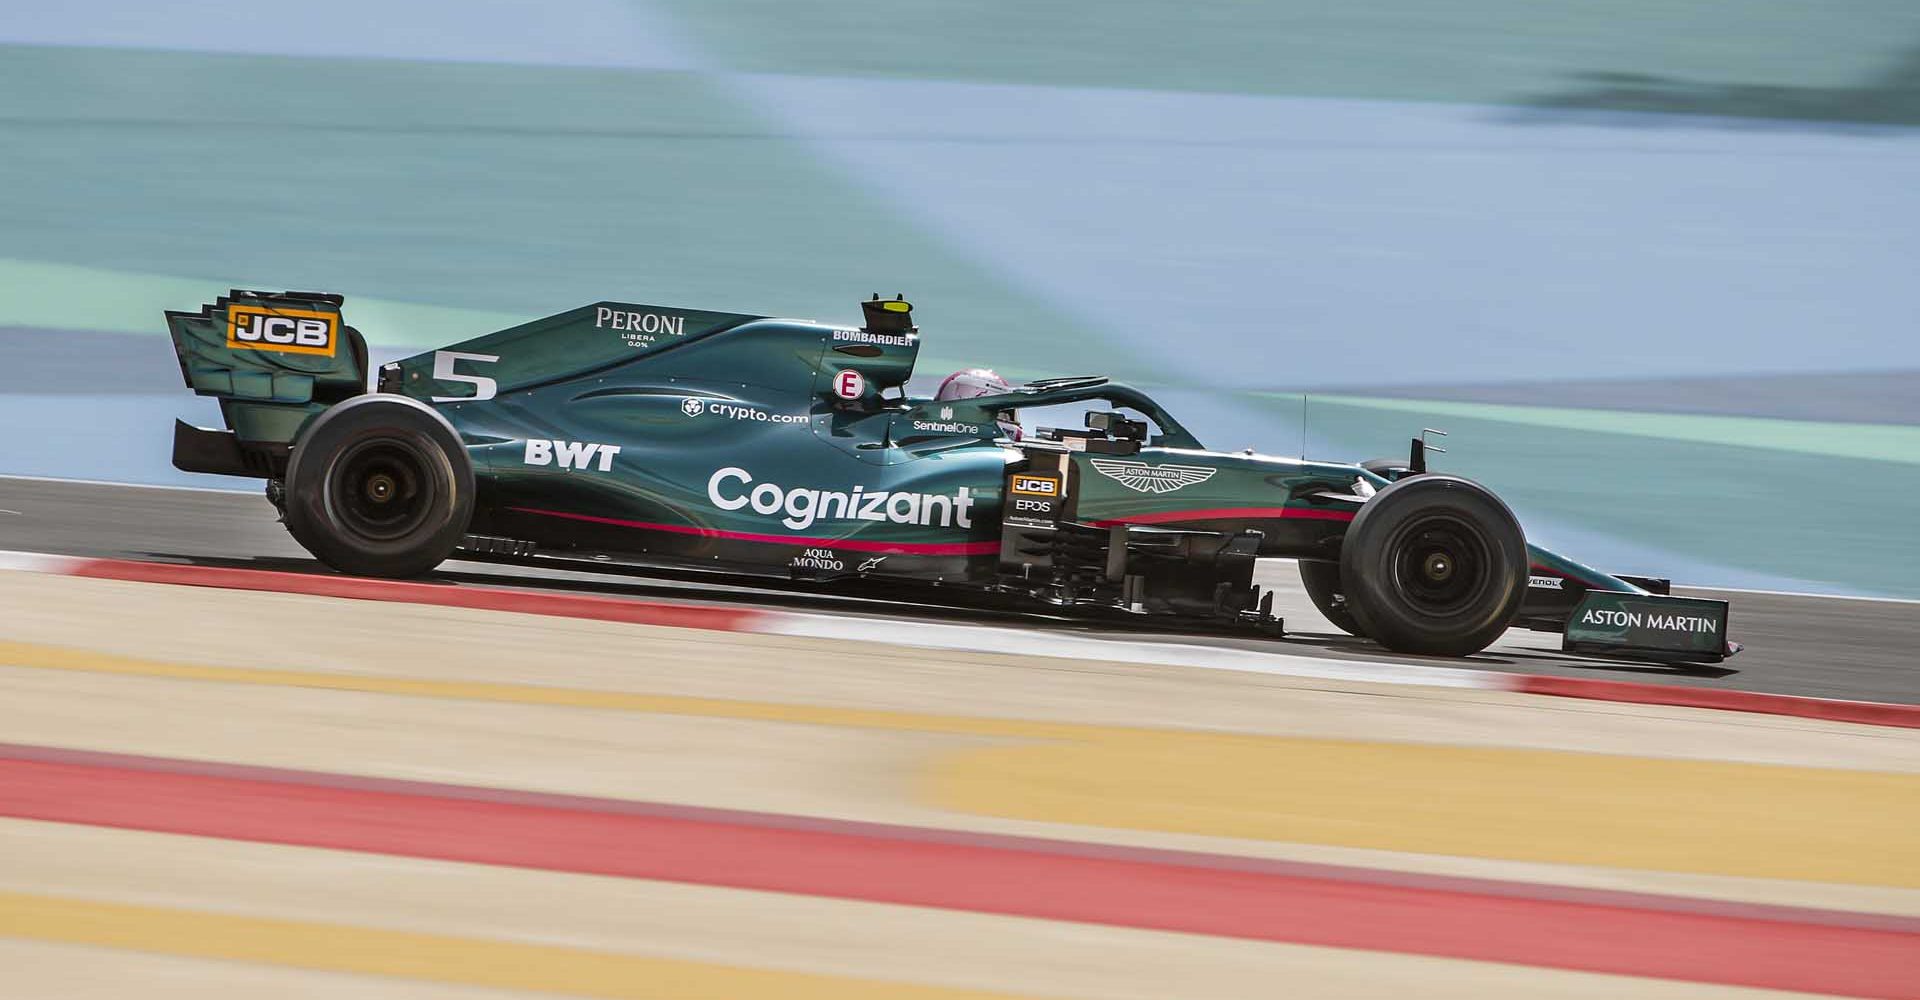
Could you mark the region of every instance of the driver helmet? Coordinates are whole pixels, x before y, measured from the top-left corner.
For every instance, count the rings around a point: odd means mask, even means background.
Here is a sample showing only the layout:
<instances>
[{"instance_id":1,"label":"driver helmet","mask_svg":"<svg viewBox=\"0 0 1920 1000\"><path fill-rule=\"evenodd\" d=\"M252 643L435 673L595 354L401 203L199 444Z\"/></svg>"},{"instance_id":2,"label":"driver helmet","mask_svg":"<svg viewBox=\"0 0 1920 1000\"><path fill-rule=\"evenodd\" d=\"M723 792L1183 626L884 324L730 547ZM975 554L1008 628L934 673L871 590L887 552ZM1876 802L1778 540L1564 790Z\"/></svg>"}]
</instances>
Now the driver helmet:
<instances>
[{"instance_id":1,"label":"driver helmet","mask_svg":"<svg viewBox=\"0 0 1920 1000\"><path fill-rule=\"evenodd\" d=\"M942 402L967 399L1011 392L1014 386L989 368L967 368L953 373L943 380L935 394L935 402ZM997 423L1008 436L1017 441L1021 439L1021 429L1011 410L1001 410L996 415Z\"/></svg>"}]
</instances>

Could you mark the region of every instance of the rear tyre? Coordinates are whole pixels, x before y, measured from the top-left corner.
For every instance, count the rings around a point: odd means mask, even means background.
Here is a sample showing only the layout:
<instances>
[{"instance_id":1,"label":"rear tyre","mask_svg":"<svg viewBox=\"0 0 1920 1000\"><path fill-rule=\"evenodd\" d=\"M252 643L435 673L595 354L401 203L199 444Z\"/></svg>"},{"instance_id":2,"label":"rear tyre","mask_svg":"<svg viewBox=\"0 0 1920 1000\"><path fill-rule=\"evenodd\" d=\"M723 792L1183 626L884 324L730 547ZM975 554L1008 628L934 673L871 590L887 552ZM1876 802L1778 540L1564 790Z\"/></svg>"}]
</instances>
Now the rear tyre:
<instances>
[{"instance_id":1,"label":"rear tyre","mask_svg":"<svg viewBox=\"0 0 1920 1000\"><path fill-rule=\"evenodd\" d=\"M1525 537L1513 513L1496 495L1473 481L1452 475L1428 474L1398 481L1365 502L1344 538L1341 566L1342 593L1361 633L1396 651L1432 655L1465 656L1485 649L1507 629L1525 595L1528 563Z\"/></svg>"},{"instance_id":2,"label":"rear tyre","mask_svg":"<svg viewBox=\"0 0 1920 1000\"><path fill-rule=\"evenodd\" d=\"M1364 633L1354 617L1344 595L1341 578L1341 565L1336 562L1318 561L1301 559L1298 563L1300 574L1305 590L1315 606L1330 623L1348 634L1364 637Z\"/></svg>"},{"instance_id":3,"label":"rear tyre","mask_svg":"<svg viewBox=\"0 0 1920 1000\"><path fill-rule=\"evenodd\" d=\"M293 447L286 480L286 524L293 537L323 563L348 574L409 578L429 571L453 553L471 519L475 486L470 457L449 422L425 405L405 397L375 394L356 397L328 409L304 431Z\"/></svg>"}]
</instances>

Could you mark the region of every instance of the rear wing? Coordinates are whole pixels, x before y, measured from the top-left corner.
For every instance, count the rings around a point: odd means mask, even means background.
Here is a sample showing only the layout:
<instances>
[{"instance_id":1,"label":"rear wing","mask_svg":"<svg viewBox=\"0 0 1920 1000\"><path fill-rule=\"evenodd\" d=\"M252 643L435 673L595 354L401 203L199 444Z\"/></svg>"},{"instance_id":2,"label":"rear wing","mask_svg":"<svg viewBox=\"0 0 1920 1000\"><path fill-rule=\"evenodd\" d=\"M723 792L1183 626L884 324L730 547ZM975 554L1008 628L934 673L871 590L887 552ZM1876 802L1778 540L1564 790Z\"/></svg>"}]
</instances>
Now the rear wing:
<instances>
[{"instance_id":1,"label":"rear wing","mask_svg":"<svg viewBox=\"0 0 1920 1000\"><path fill-rule=\"evenodd\" d=\"M227 430L212 430L176 423L174 465L185 471L272 478L282 473L291 443L307 420L332 404L367 392L367 349L361 333L343 322L341 295L311 292L262 292L237 289L195 312L167 311L165 316L184 382L198 395L218 398Z\"/></svg>"},{"instance_id":2,"label":"rear wing","mask_svg":"<svg viewBox=\"0 0 1920 1000\"><path fill-rule=\"evenodd\" d=\"M219 399L226 430L176 424L173 464L184 471L270 478L283 476L291 447L308 421L331 405L370 391L367 347L361 333L343 321L341 294L235 290L195 312L169 311L165 315L184 381L196 394ZM697 338L764 318L760 316L602 301L383 365L378 390L405 394L432 404L475 401L620 365ZM766 353L748 350L732 370L738 375Z\"/></svg>"}]
</instances>

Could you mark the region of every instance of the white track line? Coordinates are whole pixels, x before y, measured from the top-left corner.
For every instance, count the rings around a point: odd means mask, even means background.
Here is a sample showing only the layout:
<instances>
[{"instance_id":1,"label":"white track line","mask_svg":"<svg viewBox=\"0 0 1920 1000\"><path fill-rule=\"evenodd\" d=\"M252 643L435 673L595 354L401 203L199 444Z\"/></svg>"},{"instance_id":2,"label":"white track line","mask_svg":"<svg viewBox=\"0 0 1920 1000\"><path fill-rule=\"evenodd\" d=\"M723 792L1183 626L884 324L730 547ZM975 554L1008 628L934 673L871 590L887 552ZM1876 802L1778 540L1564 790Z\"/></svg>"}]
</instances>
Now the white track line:
<instances>
[{"instance_id":1,"label":"white track line","mask_svg":"<svg viewBox=\"0 0 1920 1000\"><path fill-rule=\"evenodd\" d=\"M888 619L855 618L784 611L754 611L738 631L763 634L857 642L873 642L958 652L1044 656L1077 660L1200 668L1338 681L1407 684L1469 689L1505 689L1510 676L1490 671L1310 657L1285 652L1094 637L1011 628ZM73 573L95 560L70 556L0 550L0 570L64 575Z\"/></svg>"},{"instance_id":2,"label":"white track line","mask_svg":"<svg viewBox=\"0 0 1920 1000\"><path fill-rule=\"evenodd\" d=\"M940 650L1053 657L1083 660L1188 667L1331 680L1479 689L1504 689L1510 685L1507 675L1491 671L1324 658L1238 648L1100 638L984 626L878 620L768 611L748 630L760 633L846 641L877 642Z\"/></svg>"},{"instance_id":3,"label":"white track line","mask_svg":"<svg viewBox=\"0 0 1920 1000\"><path fill-rule=\"evenodd\" d=\"M1705 590L1730 593L1846 601L1854 601L1920 605L1920 599L1788 591L1713 586L1709 585L1674 583L1674 589Z\"/></svg>"},{"instance_id":4,"label":"white track line","mask_svg":"<svg viewBox=\"0 0 1920 1000\"><path fill-rule=\"evenodd\" d=\"M17 551L0 551L0 570L27 572L60 574L65 573L82 561L76 557Z\"/></svg>"},{"instance_id":5,"label":"white track line","mask_svg":"<svg viewBox=\"0 0 1920 1000\"><path fill-rule=\"evenodd\" d=\"M5 474L0 476L0 482L11 480L19 481L127 488L134 489L245 495L263 495L264 486L260 489L250 489L133 483L107 481L78 478Z\"/></svg>"},{"instance_id":6,"label":"white track line","mask_svg":"<svg viewBox=\"0 0 1920 1000\"><path fill-rule=\"evenodd\" d=\"M1878 726L1915 727L1917 707L1709 689L1678 692L1660 685L1506 673L1488 670L1302 656L1287 651L1100 638L999 627L845 617L781 611L749 611L715 627L721 630L853 642L878 642L927 649L1066 658L1083 661L1171 666L1348 682L1517 692L1816 718ZM66 575L98 573L110 579L116 561L0 550L0 569ZM371 600L407 600L396 594ZM1711 704L1701 704L1700 695L1712 695ZM218 587L217 578L203 584ZM418 603L437 604L429 597Z\"/></svg>"}]
</instances>

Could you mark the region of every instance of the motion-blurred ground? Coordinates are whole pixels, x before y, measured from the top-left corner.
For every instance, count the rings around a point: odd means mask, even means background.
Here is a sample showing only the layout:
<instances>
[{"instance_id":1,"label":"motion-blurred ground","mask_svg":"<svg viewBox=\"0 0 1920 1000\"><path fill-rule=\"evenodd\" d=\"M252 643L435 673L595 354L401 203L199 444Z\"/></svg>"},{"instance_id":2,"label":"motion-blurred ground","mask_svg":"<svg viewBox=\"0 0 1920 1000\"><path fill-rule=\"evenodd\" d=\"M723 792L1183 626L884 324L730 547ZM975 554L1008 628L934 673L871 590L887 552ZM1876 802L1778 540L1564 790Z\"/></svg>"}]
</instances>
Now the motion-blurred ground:
<instances>
[{"instance_id":1,"label":"motion-blurred ground","mask_svg":"<svg viewBox=\"0 0 1920 1000\"><path fill-rule=\"evenodd\" d=\"M1907 994L1920 880L1911 828L1920 804L1920 743L1898 730L1791 718L1460 690L639 625L410 604L0 572L0 717L10 742L0 747L0 947L11 997L189 996L549 996L1226 998L1266 995L1277 980L1314 996L1732 997ZM1164 869L1108 896L1118 915L1084 918L887 897L867 871L888 857L885 839L823 857L817 843L854 822L961 843L1022 836L1031 878L1073 850L1111 865L1135 848L1177 849L1213 883L1260 865L1339 878L1250 898L1234 917L1301 910L1349 920L1374 886L1429 887L1426 897L1368 911L1363 936L1337 948L1318 935L1170 931L1155 921L1184 908ZM581 814L712 816L759 817L758 841L665 842L658 852L576 833ZM622 876L581 859L684 866L692 874ZM764 873L803 868L828 886L765 892ZM1435 947L1428 928L1471 926L1487 946ZM547 801L542 825L483 805ZM465 827L416 825L463 807L479 810ZM1018 901L1027 890L1005 874L983 896ZM462 851L495 842L523 852L518 863ZM1571 923L1517 927L1512 914L1533 912ZM396 780L417 783L397 798L361 801Z\"/></svg>"}]
</instances>

